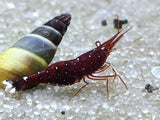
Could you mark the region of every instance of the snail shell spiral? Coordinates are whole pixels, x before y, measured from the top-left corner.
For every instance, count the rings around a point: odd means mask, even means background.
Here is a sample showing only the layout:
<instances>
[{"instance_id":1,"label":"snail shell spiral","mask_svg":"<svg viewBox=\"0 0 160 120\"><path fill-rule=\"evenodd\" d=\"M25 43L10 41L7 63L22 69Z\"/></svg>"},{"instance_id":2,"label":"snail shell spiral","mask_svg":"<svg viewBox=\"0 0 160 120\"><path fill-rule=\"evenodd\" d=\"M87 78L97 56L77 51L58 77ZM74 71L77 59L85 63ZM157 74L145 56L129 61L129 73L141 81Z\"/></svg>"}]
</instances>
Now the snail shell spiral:
<instances>
[{"instance_id":1,"label":"snail shell spiral","mask_svg":"<svg viewBox=\"0 0 160 120\"><path fill-rule=\"evenodd\" d=\"M22 78L23 76L27 76L34 73L42 70L45 69L52 60L54 56L57 49L57 47L60 43L62 39L63 36L67 30L68 25L69 26L71 18L71 14L65 13L55 17L49 21L44 24L43 26L39 27L31 32L29 35L27 35L14 44L14 45L5 51L0 55L0 87L2 88L4 87L2 83L3 80L13 80Z\"/></svg>"}]
</instances>

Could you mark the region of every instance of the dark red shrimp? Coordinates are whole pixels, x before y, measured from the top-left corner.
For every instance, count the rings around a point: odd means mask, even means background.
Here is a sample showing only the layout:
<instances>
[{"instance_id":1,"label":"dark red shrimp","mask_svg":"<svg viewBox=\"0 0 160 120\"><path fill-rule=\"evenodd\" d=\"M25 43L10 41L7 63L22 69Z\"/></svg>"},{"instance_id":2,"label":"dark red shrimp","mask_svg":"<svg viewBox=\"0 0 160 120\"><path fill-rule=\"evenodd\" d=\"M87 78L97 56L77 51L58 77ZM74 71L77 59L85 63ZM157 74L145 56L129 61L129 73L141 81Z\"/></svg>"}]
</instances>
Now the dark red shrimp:
<instances>
[{"instance_id":1,"label":"dark red shrimp","mask_svg":"<svg viewBox=\"0 0 160 120\"><path fill-rule=\"evenodd\" d=\"M123 30L118 30L118 32L111 38L102 44L98 41L95 43L97 47L94 49L88 52L81 55L75 59L64 61L58 62L51 65L44 70L35 74L31 75L27 77L24 77L20 80L10 81L12 82L12 86L16 89L16 91L29 89L39 84L40 83L50 84L55 86L58 85L58 86L71 85L75 83L79 82L82 80L84 81L85 85L80 88L79 90L73 97L77 95L81 90L89 84L85 79L86 78L90 79L91 80L106 80L107 93L108 93L108 78L114 78L118 77L127 89L128 89L126 85L122 79L116 72L112 67L112 69L115 74L111 75L99 76L94 75L98 73L105 71L110 65L106 60L115 44L121 39L123 35L129 31L132 27L129 28L129 29L122 33L120 32ZM109 97L109 94L107 94L107 98Z\"/></svg>"}]
</instances>

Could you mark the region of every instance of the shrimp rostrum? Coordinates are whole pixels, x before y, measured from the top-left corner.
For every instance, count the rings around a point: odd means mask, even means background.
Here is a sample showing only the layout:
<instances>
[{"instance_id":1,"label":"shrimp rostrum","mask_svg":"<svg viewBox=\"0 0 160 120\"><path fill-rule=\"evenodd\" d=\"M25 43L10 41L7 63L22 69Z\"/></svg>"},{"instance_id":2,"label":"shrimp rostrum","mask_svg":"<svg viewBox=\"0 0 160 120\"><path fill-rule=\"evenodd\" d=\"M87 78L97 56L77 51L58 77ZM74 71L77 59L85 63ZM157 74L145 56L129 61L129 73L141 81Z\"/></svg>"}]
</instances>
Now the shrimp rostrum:
<instances>
[{"instance_id":1,"label":"shrimp rostrum","mask_svg":"<svg viewBox=\"0 0 160 120\"><path fill-rule=\"evenodd\" d=\"M107 98L109 98L108 81L109 78L113 78L113 80L115 80L117 76L124 85L126 89L128 89L126 85L120 76L112 67L112 69L114 73L113 75L109 75L99 76L94 73L99 73L103 72L110 67L110 64L105 60L107 59L116 43L122 38L124 34L128 32L132 27L129 28L129 29L122 33L122 32L123 31L118 29L118 32L112 37L108 40L101 44L99 40L95 43L97 47L81 55L74 59L65 61L61 61L53 64L49 66L44 70L36 73L27 77L23 77L21 80L17 80L11 81L7 80L8 83L9 81L12 85L12 89L13 88L17 91L22 90L26 90L32 88L40 83L49 84L56 86L60 86L71 85L80 81L83 80L85 84L73 95L73 97L77 95L81 90L89 84L86 80L86 78L90 80L98 81L101 80L106 80L107 96ZM6 83L6 82L7 81L3 82Z\"/></svg>"}]
</instances>

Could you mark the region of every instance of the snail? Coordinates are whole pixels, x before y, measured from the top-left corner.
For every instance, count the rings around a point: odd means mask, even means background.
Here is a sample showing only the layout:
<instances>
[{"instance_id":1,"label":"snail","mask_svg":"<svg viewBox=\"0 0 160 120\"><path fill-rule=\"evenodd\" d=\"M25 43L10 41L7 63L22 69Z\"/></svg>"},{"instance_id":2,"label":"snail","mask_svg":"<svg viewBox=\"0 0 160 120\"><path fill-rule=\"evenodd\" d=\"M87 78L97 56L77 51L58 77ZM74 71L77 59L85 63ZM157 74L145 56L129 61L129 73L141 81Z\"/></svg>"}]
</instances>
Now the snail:
<instances>
[{"instance_id":1,"label":"snail","mask_svg":"<svg viewBox=\"0 0 160 120\"><path fill-rule=\"evenodd\" d=\"M23 77L45 69L52 60L54 56L57 49L57 47L61 41L63 36L67 30L68 25L69 26L71 18L71 14L65 13L55 17L40 27L34 30L28 35L24 37L17 42L12 46L5 51L0 55L0 88L4 88L3 84L2 83L3 80L12 80L19 79Z\"/></svg>"}]
</instances>

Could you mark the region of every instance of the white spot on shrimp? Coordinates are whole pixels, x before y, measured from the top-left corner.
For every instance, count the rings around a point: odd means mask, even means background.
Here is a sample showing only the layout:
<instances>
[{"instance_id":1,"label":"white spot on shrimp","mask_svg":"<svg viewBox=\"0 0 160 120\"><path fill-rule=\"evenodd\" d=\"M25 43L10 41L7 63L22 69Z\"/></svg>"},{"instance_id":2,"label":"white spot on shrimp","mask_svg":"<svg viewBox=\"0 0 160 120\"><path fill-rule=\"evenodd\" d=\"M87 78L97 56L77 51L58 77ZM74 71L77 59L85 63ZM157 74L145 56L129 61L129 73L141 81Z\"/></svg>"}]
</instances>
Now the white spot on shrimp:
<instances>
[{"instance_id":1,"label":"white spot on shrimp","mask_svg":"<svg viewBox=\"0 0 160 120\"><path fill-rule=\"evenodd\" d=\"M101 47L101 50L105 50L105 47Z\"/></svg>"},{"instance_id":2,"label":"white spot on shrimp","mask_svg":"<svg viewBox=\"0 0 160 120\"><path fill-rule=\"evenodd\" d=\"M94 62L89 63L92 65L93 63Z\"/></svg>"},{"instance_id":3,"label":"white spot on shrimp","mask_svg":"<svg viewBox=\"0 0 160 120\"><path fill-rule=\"evenodd\" d=\"M76 67L77 63L74 63L74 68L77 69L77 65Z\"/></svg>"},{"instance_id":4,"label":"white spot on shrimp","mask_svg":"<svg viewBox=\"0 0 160 120\"><path fill-rule=\"evenodd\" d=\"M58 74L57 72L57 76L60 76L59 72Z\"/></svg>"},{"instance_id":5,"label":"white spot on shrimp","mask_svg":"<svg viewBox=\"0 0 160 120\"><path fill-rule=\"evenodd\" d=\"M69 72L65 72L65 75L69 74L67 73Z\"/></svg>"},{"instance_id":6,"label":"white spot on shrimp","mask_svg":"<svg viewBox=\"0 0 160 120\"><path fill-rule=\"evenodd\" d=\"M23 77L23 79L26 83L28 81L28 77L24 76L26 77Z\"/></svg>"},{"instance_id":7,"label":"white spot on shrimp","mask_svg":"<svg viewBox=\"0 0 160 120\"><path fill-rule=\"evenodd\" d=\"M41 72L37 72L38 76L40 73Z\"/></svg>"},{"instance_id":8,"label":"white spot on shrimp","mask_svg":"<svg viewBox=\"0 0 160 120\"><path fill-rule=\"evenodd\" d=\"M98 59L99 58L102 56L98 55Z\"/></svg>"},{"instance_id":9,"label":"white spot on shrimp","mask_svg":"<svg viewBox=\"0 0 160 120\"><path fill-rule=\"evenodd\" d=\"M66 62L65 67L68 68L68 64Z\"/></svg>"},{"instance_id":10,"label":"white spot on shrimp","mask_svg":"<svg viewBox=\"0 0 160 120\"><path fill-rule=\"evenodd\" d=\"M51 76L48 76L48 79L51 79Z\"/></svg>"},{"instance_id":11,"label":"white spot on shrimp","mask_svg":"<svg viewBox=\"0 0 160 120\"><path fill-rule=\"evenodd\" d=\"M50 72L47 70L46 73L47 74Z\"/></svg>"},{"instance_id":12,"label":"white spot on shrimp","mask_svg":"<svg viewBox=\"0 0 160 120\"><path fill-rule=\"evenodd\" d=\"M55 68L55 70L58 70L59 69L56 65Z\"/></svg>"},{"instance_id":13,"label":"white spot on shrimp","mask_svg":"<svg viewBox=\"0 0 160 120\"><path fill-rule=\"evenodd\" d=\"M91 55L88 55L89 58L91 58Z\"/></svg>"},{"instance_id":14,"label":"white spot on shrimp","mask_svg":"<svg viewBox=\"0 0 160 120\"><path fill-rule=\"evenodd\" d=\"M83 71L85 71L85 68L82 68Z\"/></svg>"},{"instance_id":15,"label":"white spot on shrimp","mask_svg":"<svg viewBox=\"0 0 160 120\"><path fill-rule=\"evenodd\" d=\"M75 59L79 61L79 58Z\"/></svg>"}]
</instances>

